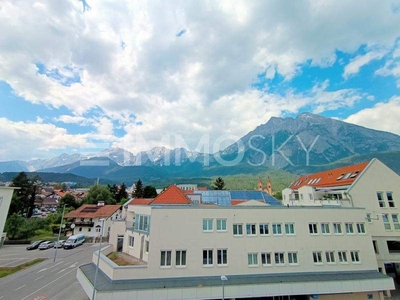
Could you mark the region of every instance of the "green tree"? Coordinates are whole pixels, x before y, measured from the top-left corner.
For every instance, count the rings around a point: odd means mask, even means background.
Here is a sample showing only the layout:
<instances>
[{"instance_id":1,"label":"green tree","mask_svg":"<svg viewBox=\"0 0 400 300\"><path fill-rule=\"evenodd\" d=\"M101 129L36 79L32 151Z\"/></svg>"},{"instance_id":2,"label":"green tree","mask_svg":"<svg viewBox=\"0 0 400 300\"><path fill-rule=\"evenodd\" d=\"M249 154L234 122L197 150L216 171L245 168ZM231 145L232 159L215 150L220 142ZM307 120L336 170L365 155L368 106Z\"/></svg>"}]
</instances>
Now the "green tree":
<instances>
[{"instance_id":1,"label":"green tree","mask_svg":"<svg viewBox=\"0 0 400 300\"><path fill-rule=\"evenodd\" d=\"M138 180L135 184L135 189L132 194L133 197L136 198L143 198L144 189L143 188L143 184L141 180L142 179L138 179Z\"/></svg>"},{"instance_id":2,"label":"green tree","mask_svg":"<svg viewBox=\"0 0 400 300\"><path fill-rule=\"evenodd\" d=\"M97 185L90 187L87 196L83 199L83 203L90 204L96 204L100 201L104 201L105 204L116 204L116 202L107 186Z\"/></svg>"},{"instance_id":3,"label":"green tree","mask_svg":"<svg viewBox=\"0 0 400 300\"><path fill-rule=\"evenodd\" d=\"M224 180L220 177L218 177L214 182L212 186L213 189L216 190L224 190L225 188L225 184Z\"/></svg>"},{"instance_id":4,"label":"green tree","mask_svg":"<svg viewBox=\"0 0 400 300\"><path fill-rule=\"evenodd\" d=\"M26 220L22 215L15 213L14 213L8 217L6 221L5 228L5 232L7 232L7 237L11 240L19 238L20 232L20 230L26 221Z\"/></svg>"},{"instance_id":5,"label":"green tree","mask_svg":"<svg viewBox=\"0 0 400 300\"><path fill-rule=\"evenodd\" d=\"M74 197L69 193L68 192L65 196L60 199L59 206L61 206L62 207L65 203L66 207L72 207L77 208L78 206L78 205Z\"/></svg>"},{"instance_id":6,"label":"green tree","mask_svg":"<svg viewBox=\"0 0 400 300\"><path fill-rule=\"evenodd\" d=\"M154 198L158 195L157 194L156 188L150 185L148 185L144 187L143 198Z\"/></svg>"},{"instance_id":7,"label":"green tree","mask_svg":"<svg viewBox=\"0 0 400 300\"><path fill-rule=\"evenodd\" d=\"M279 200L282 200L282 191L278 191L272 196Z\"/></svg>"},{"instance_id":8,"label":"green tree","mask_svg":"<svg viewBox=\"0 0 400 300\"><path fill-rule=\"evenodd\" d=\"M119 204L122 200L122 199L126 199L128 198L128 194L126 190L127 187L126 186L124 182L123 182L121 186L119 187L116 200Z\"/></svg>"}]
</instances>

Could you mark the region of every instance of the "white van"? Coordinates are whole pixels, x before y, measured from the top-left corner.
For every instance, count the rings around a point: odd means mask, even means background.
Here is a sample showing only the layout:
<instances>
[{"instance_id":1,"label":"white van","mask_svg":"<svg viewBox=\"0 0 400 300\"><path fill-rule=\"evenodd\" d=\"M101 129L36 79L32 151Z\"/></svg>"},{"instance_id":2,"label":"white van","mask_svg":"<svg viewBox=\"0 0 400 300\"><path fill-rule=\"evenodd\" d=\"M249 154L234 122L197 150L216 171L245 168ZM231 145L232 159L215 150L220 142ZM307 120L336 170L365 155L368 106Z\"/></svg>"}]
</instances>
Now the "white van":
<instances>
[{"instance_id":1,"label":"white van","mask_svg":"<svg viewBox=\"0 0 400 300\"><path fill-rule=\"evenodd\" d=\"M69 249L74 248L82 244L85 240L85 235L83 234L76 234L78 235L73 235L68 238L64 244L64 249Z\"/></svg>"}]
</instances>

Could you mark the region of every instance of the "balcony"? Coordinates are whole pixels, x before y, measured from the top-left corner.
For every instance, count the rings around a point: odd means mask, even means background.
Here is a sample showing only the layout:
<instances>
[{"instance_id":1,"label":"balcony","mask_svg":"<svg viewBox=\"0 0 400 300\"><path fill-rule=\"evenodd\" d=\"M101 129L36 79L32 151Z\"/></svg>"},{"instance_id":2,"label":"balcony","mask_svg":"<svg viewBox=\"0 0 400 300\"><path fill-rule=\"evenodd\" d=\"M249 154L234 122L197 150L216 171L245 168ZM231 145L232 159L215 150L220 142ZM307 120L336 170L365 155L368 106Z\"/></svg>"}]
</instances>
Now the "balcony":
<instances>
[{"instance_id":1,"label":"balcony","mask_svg":"<svg viewBox=\"0 0 400 300\"><path fill-rule=\"evenodd\" d=\"M92 227L94 226L94 222L90 221L74 221L73 224L74 222L75 226L86 227Z\"/></svg>"}]
</instances>

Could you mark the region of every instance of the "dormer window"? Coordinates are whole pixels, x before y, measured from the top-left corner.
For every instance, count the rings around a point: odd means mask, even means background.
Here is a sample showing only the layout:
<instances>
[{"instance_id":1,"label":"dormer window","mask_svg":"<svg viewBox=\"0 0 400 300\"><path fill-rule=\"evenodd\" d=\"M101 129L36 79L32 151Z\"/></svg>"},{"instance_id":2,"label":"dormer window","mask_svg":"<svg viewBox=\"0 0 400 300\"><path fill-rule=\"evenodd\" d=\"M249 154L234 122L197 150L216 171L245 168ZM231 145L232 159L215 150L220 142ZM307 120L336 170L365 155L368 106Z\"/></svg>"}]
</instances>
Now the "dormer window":
<instances>
[{"instance_id":1,"label":"dormer window","mask_svg":"<svg viewBox=\"0 0 400 300\"><path fill-rule=\"evenodd\" d=\"M346 174L341 174L338 178L337 176L337 180L341 180L344 176Z\"/></svg>"}]
</instances>

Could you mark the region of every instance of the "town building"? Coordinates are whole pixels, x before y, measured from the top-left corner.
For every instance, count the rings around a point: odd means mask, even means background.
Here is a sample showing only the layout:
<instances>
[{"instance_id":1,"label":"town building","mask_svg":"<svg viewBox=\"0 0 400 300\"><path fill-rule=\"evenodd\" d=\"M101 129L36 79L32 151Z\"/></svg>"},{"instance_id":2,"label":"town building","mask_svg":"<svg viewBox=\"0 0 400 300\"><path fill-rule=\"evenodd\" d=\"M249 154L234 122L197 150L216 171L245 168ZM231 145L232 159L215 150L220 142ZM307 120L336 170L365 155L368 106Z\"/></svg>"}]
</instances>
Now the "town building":
<instances>
[{"instance_id":1,"label":"town building","mask_svg":"<svg viewBox=\"0 0 400 300\"><path fill-rule=\"evenodd\" d=\"M400 176L376 158L370 161L308 175L301 176L282 192L283 204L291 206L312 206L361 207L365 208L366 229L372 237L371 242L375 252L379 270L385 273L390 273L395 277L399 275L400 267L400 223L399 219L400 197Z\"/></svg>"},{"instance_id":2,"label":"town building","mask_svg":"<svg viewBox=\"0 0 400 300\"><path fill-rule=\"evenodd\" d=\"M366 229L365 208L332 206L321 207L283 206L272 197L265 199L263 191L203 191L199 194L186 194L176 186L172 186L154 199L135 199L126 206L126 220L114 221L111 227L109 245L94 253L91 263L78 268L77 277L86 293L91 296L95 285L97 299L222 299L247 299L259 297L284 297L294 299L361 299L383 299L382 291L394 289L393 279L379 272L370 234ZM112 252L120 252L132 258L130 266L119 266L106 256ZM96 265L100 254L99 269L95 284ZM354 231L346 231L351 227Z\"/></svg>"}]
</instances>

